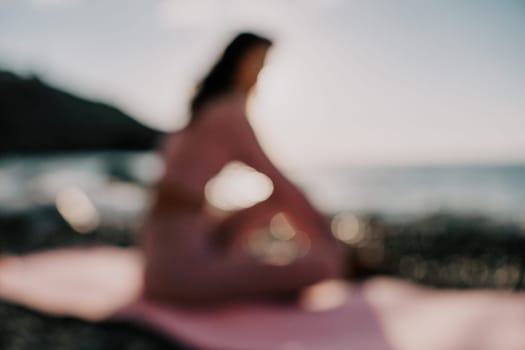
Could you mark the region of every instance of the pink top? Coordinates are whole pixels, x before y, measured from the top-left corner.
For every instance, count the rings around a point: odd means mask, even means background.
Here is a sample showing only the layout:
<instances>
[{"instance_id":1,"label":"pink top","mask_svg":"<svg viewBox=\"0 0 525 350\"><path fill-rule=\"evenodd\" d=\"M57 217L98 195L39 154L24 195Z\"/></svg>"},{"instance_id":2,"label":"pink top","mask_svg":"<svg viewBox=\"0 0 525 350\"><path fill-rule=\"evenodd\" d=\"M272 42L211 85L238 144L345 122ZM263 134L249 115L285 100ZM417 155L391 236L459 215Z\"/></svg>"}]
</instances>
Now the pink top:
<instances>
[{"instance_id":1,"label":"pink top","mask_svg":"<svg viewBox=\"0 0 525 350\"><path fill-rule=\"evenodd\" d=\"M232 141L238 140L237 124L242 121L247 122L245 111L245 99L237 96L230 96L212 101L199 112L198 119L192 124L174 133L168 137L163 147L162 152L165 162L165 172L159 184L158 201L164 203L165 192L169 195L176 195L179 206L181 199L192 202L196 201L202 203L204 199L204 190L207 182L221 170L225 164L239 157L239 146ZM176 189L177 194L172 193Z\"/></svg>"}]
</instances>

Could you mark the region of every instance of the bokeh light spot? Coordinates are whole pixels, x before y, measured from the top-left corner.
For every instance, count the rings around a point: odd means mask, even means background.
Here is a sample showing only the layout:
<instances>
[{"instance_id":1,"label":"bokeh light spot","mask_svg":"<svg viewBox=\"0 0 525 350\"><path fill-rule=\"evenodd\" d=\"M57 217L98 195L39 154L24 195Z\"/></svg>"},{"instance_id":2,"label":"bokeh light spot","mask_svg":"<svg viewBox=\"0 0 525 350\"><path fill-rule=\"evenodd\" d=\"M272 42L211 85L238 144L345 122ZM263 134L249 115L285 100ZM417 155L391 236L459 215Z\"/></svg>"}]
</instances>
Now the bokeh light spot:
<instances>
[{"instance_id":1,"label":"bokeh light spot","mask_svg":"<svg viewBox=\"0 0 525 350\"><path fill-rule=\"evenodd\" d=\"M99 215L95 207L87 195L80 189L76 187L71 187L59 191L59 192L56 198L56 208L69 225L76 231L80 233L87 233L91 232L97 228L100 222Z\"/></svg>"},{"instance_id":2,"label":"bokeh light spot","mask_svg":"<svg viewBox=\"0 0 525 350\"><path fill-rule=\"evenodd\" d=\"M224 210L237 210L250 207L268 198L273 191L273 185L271 181L267 176L240 162L231 162L224 167L220 173L213 178L209 180L205 188L205 196L209 203L215 207Z\"/></svg>"}]
</instances>

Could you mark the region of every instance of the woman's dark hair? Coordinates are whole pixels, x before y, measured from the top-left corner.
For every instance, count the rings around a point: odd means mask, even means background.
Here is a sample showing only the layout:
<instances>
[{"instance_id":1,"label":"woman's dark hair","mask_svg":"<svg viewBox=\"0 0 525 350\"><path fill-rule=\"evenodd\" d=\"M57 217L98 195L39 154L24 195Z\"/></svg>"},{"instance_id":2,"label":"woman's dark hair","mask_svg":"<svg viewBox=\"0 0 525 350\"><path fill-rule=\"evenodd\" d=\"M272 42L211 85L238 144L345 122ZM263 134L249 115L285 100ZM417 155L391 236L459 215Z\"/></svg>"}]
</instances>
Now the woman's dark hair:
<instances>
[{"instance_id":1,"label":"woman's dark hair","mask_svg":"<svg viewBox=\"0 0 525 350\"><path fill-rule=\"evenodd\" d=\"M249 50L260 45L272 46L272 40L262 37L252 33L245 32L237 35L226 48L222 55L208 73L197 86L196 92L191 102L190 107L191 116L190 119L190 124L195 121L197 112L207 101L224 93L231 89L233 85L238 66L245 55Z\"/></svg>"}]
</instances>

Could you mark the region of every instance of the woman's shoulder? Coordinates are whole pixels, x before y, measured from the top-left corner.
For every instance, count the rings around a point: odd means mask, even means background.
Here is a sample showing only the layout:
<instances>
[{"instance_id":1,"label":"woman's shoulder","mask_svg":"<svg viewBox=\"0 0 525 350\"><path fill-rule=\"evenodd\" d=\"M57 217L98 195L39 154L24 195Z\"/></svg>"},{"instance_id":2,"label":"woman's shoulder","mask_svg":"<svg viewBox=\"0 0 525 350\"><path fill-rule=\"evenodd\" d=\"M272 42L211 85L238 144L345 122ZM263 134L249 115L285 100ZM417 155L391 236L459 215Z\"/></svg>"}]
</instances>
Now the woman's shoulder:
<instances>
[{"instance_id":1,"label":"woman's shoulder","mask_svg":"<svg viewBox=\"0 0 525 350\"><path fill-rule=\"evenodd\" d=\"M233 113L238 114L244 114L246 107L246 100L243 96L235 94L225 94L216 97L210 100L202 109L200 113L205 114L229 114Z\"/></svg>"},{"instance_id":2,"label":"woman's shoulder","mask_svg":"<svg viewBox=\"0 0 525 350\"><path fill-rule=\"evenodd\" d=\"M198 119L201 126L205 128L208 126L214 128L223 125L227 125L233 123L237 120L246 118L246 102L244 98L236 95L222 95L211 100L205 105L199 113Z\"/></svg>"}]
</instances>

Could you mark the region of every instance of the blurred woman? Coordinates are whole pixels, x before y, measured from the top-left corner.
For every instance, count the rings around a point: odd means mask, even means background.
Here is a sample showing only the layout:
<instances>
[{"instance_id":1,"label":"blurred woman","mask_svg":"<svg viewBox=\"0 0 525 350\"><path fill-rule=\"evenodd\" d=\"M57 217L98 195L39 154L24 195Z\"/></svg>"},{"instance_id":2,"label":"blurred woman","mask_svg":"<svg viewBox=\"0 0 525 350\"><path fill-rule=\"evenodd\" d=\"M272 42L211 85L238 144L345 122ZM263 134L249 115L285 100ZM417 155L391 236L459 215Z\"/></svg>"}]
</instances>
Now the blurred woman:
<instances>
[{"instance_id":1,"label":"blurred woman","mask_svg":"<svg viewBox=\"0 0 525 350\"><path fill-rule=\"evenodd\" d=\"M157 186L154 202L143 226L142 243L146 260L144 294L149 298L175 303L190 304L216 303L242 298L270 298L293 293L324 279L339 277L342 273L342 258L340 250L323 218L301 191L278 170L263 151L247 118L246 111L246 99L256 82L272 43L269 39L250 33L241 33L229 44L218 61L200 83L190 106L191 118L186 127L168 137L163 150L165 171ZM225 218L217 218L211 211L205 195L205 185L231 161L240 161L269 177L273 184L273 192L267 199L249 208L240 210ZM255 229L266 226L279 213L284 214L295 230L306 234L310 243L306 253L285 264L280 265L265 263L245 250L231 250L231 246L236 245ZM227 242L217 246L217 241Z\"/></svg>"}]
</instances>

